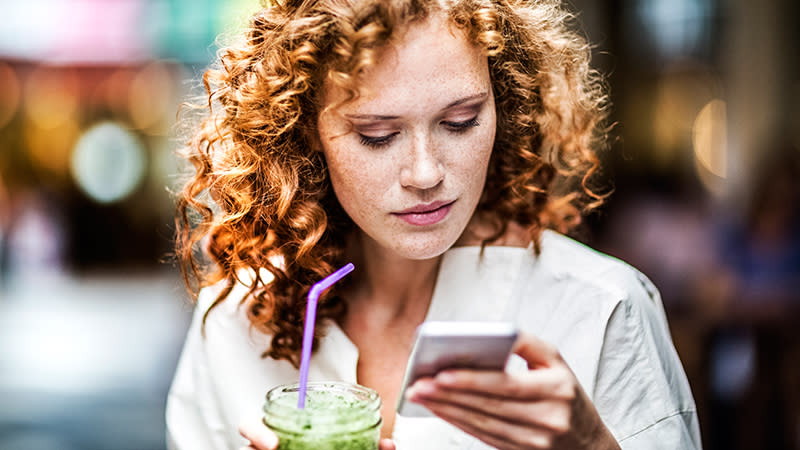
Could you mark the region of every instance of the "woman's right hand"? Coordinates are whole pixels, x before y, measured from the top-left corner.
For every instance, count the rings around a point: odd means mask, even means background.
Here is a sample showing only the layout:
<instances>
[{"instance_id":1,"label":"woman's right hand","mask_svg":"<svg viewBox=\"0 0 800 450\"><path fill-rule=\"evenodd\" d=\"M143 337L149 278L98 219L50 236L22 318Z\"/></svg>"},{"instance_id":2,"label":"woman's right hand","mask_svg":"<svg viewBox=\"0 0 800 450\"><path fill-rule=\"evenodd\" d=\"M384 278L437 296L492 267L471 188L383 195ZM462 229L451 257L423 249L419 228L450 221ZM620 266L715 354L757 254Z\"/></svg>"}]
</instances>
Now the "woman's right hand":
<instances>
[{"instance_id":1,"label":"woman's right hand","mask_svg":"<svg viewBox=\"0 0 800 450\"><path fill-rule=\"evenodd\" d=\"M250 442L250 445L242 448L242 450L273 450L277 449L278 443L278 436L267 427L260 420L256 420L240 425L239 430L240 434ZM381 439L379 446L379 450L397 450L393 441L389 439Z\"/></svg>"}]
</instances>

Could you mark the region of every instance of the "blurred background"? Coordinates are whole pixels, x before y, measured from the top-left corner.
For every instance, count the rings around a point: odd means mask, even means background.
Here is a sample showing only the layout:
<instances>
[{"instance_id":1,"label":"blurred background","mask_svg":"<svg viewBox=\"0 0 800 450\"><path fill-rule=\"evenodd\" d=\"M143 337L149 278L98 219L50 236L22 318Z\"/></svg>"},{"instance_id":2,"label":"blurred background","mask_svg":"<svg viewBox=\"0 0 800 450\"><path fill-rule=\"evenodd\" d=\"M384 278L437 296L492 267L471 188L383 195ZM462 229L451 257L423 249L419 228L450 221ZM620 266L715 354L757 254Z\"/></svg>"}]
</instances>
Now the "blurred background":
<instances>
[{"instance_id":1,"label":"blurred background","mask_svg":"<svg viewBox=\"0 0 800 450\"><path fill-rule=\"evenodd\" d=\"M0 33L0 439L3 450L164 449L164 402L192 307L170 258L173 206L169 189L177 186L175 119L178 106L195 88L205 67L213 60L218 35L235 32L258 6L257 0L0 0L3 22ZM603 176L615 190L607 205L576 231L575 237L640 268L660 287L677 349L685 365L699 409L705 449L800 449L800 58L800 6L796 0L572 0L585 33L595 45L595 66L608 76L615 124Z\"/></svg>"}]
</instances>

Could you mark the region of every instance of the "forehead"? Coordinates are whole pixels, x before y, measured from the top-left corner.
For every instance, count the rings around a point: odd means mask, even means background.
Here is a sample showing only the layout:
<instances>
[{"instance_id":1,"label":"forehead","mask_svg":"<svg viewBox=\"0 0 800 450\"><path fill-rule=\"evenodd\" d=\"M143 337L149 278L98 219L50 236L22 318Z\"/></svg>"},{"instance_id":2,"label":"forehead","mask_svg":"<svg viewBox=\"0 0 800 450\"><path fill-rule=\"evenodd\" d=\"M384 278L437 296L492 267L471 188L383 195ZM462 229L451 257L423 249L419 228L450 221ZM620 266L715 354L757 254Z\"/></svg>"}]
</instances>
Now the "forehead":
<instances>
[{"instance_id":1,"label":"forehead","mask_svg":"<svg viewBox=\"0 0 800 450\"><path fill-rule=\"evenodd\" d=\"M455 100L468 96L489 91L491 83L489 74L487 57L482 50L470 42L463 31L450 24L445 18L435 15L422 22L413 24L399 34L379 53L376 62L359 75L356 87L360 96L354 101L341 105L341 112L358 112L364 114L380 114L389 112L397 114L412 114L417 111L422 112L428 109L443 107ZM346 98L345 91L326 82L324 106L337 104Z\"/></svg>"}]
</instances>

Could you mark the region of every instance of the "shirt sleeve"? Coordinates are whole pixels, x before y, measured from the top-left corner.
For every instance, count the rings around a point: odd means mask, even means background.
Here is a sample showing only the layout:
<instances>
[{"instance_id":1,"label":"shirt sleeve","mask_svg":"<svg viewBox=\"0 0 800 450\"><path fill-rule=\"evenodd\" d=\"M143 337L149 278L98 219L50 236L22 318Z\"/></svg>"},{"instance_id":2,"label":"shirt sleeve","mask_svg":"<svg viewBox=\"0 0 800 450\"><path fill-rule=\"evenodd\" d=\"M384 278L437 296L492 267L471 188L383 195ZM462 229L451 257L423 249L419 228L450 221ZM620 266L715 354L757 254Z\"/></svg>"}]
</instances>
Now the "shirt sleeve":
<instances>
[{"instance_id":1,"label":"shirt sleeve","mask_svg":"<svg viewBox=\"0 0 800 450\"><path fill-rule=\"evenodd\" d=\"M228 448L225 439L225 428L215 390L210 378L205 341L201 333L201 324L204 311L202 298L205 292L198 301L177 368L167 399L166 412L167 446L170 450L207 450Z\"/></svg>"},{"instance_id":2,"label":"shirt sleeve","mask_svg":"<svg viewBox=\"0 0 800 450\"><path fill-rule=\"evenodd\" d=\"M631 268L630 276L626 278L627 296L618 303L607 323L593 396L595 405L609 428L624 450L644 449L651 450L702 450L702 445L696 408L686 376L672 342L659 293L649 280Z\"/></svg>"}]
</instances>

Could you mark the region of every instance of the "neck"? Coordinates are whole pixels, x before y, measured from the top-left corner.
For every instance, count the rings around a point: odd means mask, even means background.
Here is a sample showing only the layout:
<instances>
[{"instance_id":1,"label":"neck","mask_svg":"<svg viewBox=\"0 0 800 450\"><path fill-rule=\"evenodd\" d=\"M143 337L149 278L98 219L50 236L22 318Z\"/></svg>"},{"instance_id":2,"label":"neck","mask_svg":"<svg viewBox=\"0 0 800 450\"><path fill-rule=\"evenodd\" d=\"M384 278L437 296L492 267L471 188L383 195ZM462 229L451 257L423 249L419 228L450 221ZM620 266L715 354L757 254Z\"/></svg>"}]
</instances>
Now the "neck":
<instances>
[{"instance_id":1,"label":"neck","mask_svg":"<svg viewBox=\"0 0 800 450\"><path fill-rule=\"evenodd\" d=\"M349 316L353 318L359 317L376 325L387 326L412 322L416 324L423 321L430 304L438 272L441 256L425 260L414 260L405 258L383 249L366 237L358 236L348 252L355 263L357 269L347 293Z\"/></svg>"}]
</instances>

